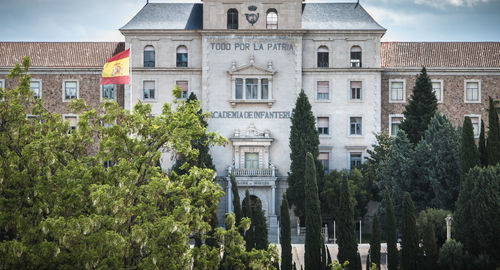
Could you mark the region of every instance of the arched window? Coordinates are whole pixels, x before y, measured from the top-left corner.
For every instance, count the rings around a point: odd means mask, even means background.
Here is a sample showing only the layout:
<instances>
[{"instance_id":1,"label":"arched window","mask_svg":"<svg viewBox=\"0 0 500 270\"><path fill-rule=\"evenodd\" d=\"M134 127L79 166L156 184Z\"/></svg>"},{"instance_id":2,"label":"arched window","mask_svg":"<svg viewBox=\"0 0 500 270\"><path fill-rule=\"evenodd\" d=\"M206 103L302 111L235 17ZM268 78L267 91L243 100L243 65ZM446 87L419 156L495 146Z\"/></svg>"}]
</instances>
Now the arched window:
<instances>
[{"instance_id":1,"label":"arched window","mask_svg":"<svg viewBox=\"0 0 500 270\"><path fill-rule=\"evenodd\" d=\"M329 67L329 51L327 47L325 46L321 46L318 48L317 57L317 66L320 68L325 68Z\"/></svg>"},{"instance_id":2,"label":"arched window","mask_svg":"<svg viewBox=\"0 0 500 270\"><path fill-rule=\"evenodd\" d=\"M238 12L236 9L232 8L227 11L227 29L238 29Z\"/></svg>"},{"instance_id":3,"label":"arched window","mask_svg":"<svg viewBox=\"0 0 500 270\"><path fill-rule=\"evenodd\" d=\"M155 67L155 50L153 46L149 45L144 48L144 67Z\"/></svg>"},{"instance_id":4,"label":"arched window","mask_svg":"<svg viewBox=\"0 0 500 270\"><path fill-rule=\"evenodd\" d=\"M176 67L187 67L188 65L188 51L186 46L182 45L180 46L178 46L176 52Z\"/></svg>"},{"instance_id":5,"label":"arched window","mask_svg":"<svg viewBox=\"0 0 500 270\"><path fill-rule=\"evenodd\" d=\"M267 11L266 24L266 28L269 29L278 29L278 17L276 9L270 9Z\"/></svg>"},{"instance_id":6,"label":"arched window","mask_svg":"<svg viewBox=\"0 0 500 270\"><path fill-rule=\"evenodd\" d=\"M351 67L355 67L358 68L362 67L362 61L361 63L362 57L362 52L361 47L357 46L352 46L350 54L351 54L350 59L351 57L350 63L351 61Z\"/></svg>"}]
</instances>

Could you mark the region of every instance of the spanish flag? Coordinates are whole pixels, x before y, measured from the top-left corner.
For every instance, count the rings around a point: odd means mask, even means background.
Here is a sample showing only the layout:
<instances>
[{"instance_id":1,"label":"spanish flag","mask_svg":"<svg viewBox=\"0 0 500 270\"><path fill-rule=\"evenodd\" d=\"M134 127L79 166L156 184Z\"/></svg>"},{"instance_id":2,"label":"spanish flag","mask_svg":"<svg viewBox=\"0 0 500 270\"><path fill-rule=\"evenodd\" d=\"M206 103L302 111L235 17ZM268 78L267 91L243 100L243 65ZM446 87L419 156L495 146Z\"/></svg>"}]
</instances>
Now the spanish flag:
<instances>
[{"instance_id":1,"label":"spanish flag","mask_svg":"<svg viewBox=\"0 0 500 270\"><path fill-rule=\"evenodd\" d=\"M106 63L103 68L101 81L100 83L101 85L110 84L129 84L129 79L130 49L128 49L108 59Z\"/></svg>"}]
</instances>

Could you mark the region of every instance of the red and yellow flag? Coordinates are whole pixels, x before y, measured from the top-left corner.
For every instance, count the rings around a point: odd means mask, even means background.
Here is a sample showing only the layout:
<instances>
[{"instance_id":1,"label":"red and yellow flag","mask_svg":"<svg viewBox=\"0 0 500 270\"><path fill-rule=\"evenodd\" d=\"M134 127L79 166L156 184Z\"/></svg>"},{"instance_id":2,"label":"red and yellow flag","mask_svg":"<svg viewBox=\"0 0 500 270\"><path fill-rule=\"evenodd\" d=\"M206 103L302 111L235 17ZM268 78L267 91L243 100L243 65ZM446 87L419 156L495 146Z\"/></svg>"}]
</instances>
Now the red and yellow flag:
<instances>
[{"instance_id":1,"label":"red and yellow flag","mask_svg":"<svg viewBox=\"0 0 500 270\"><path fill-rule=\"evenodd\" d=\"M128 49L108 59L107 62L103 67L102 76L100 84L102 85L107 84L129 84L129 69L130 59L129 55L130 53L130 49Z\"/></svg>"}]
</instances>

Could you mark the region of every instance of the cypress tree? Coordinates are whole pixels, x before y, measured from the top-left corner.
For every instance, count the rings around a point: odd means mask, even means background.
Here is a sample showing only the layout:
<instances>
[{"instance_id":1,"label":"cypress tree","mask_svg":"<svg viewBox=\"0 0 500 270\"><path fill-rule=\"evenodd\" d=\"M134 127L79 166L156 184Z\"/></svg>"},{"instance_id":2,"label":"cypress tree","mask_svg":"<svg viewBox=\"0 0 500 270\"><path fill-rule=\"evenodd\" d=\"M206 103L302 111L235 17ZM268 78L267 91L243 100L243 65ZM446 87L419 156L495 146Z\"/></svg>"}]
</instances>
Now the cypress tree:
<instances>
[{"instance_id":1,"label":"cypress tree","mask_svg":"<svg viewBox=\"0 0 500 270\"><path fill-rule=\"evenodd\" d=\"M435 235L434 227L432 223L428 221L427 225L426 223L424 229L423 242L423 246L425 253L425 259L424 264L426 269L430 270L437 269L437 262L439 254L439 251L437 245L437 241Z\"/></svg>"},{"instance_id":2,"label":"cypress tree","mask_svg":"<svg viewBox=\"0 0 500 270\"><path fill-rule=\"evenodd\" d=\"M380 230L378 222L378 218L376 214L373 219L372 228L372 236L370 242L370 248L369 253L370 261L376 264L377 265L377 269L380 269L380 263L381 251L380 253L381 247ZM370 263L367 265L369 266L372 264ZM366 268L369 269L370 267Z\"/></svg>"},{"instance_id":3,"label":"cypress tree","mask_svg":"<svg viewBox=\"0 0 500 270\"><path fill-rule=\"evenodd\" d=\"M255 248L259 250L267 250L268 246L268 234L265 215L263 210L262 209L262 204L260 200L257 200L256 203L254 211L253 210L254 230Z\"/></svg>"},{"instance_id":4,"label":"cypress tree","mask_svg":"<svg viewBox=\"0 0 500 270\"><path fill-rule=\"evenodd\" d=\"M357 269L357 245L355 233L354 215L353 208L351 203L347 180L342 178L339 197L340 205L338 217L338 244L339 248L338 259L342 265L346 260L349 261L349 269Z\"/></svg>"},{"instance_id":5,"label":"cypress tree","mask_svg":"<svg viewBox=\"0 0 500 270\"><path fill-rule=\"evenodd\" d=\"M388 190L386 190L384 196L385 218L385 229L387 244L387 250L388 270L398 270L398 257L397 242L396 223L392 201Z\"/></svg>"},{"instance_id":6,"label":"cypress tree","mask_svg":"<svg viewBox=\"0 0 500 270\"><path fill-rule=\"evenodd\" d=\"M244 216L249 218L251 219L251 223L250 227L245 233L246 249L247 251L251 251L255 246L254 233L254 219L252 213L251 202L250 195L248 190L246 190L245 194L245 198L243 202L245 207L244 208Z\"/></svg>"},{"instance_id":7,"label":"cypress tree","mask_svg":"<svg viewBox=\"0 0 500 270\"><path fill-rule=\"evenodd\" d=\"M319 135L315 125L315 118L311 110L311 105L306 94L302 90L297 98L291 121L290 135L289 140L291 165L288 180L289 187L287 193L289 203L295 206L294 211L296 216L302 219L304 215L305 196L304 191L305 187L304 185L306 161L306 152L312 153L315 163L319 153L318 147L319 143Z\"/></svg>"},{"instance_id":8,"label":"cypress tree","mask_svg":"<svg viewBox=\"0 0 500 270\"><path fill-rule=\"evenodd\" d=\"M428 180L435 196L433 200L429 202L431 206L444 209L454 209L455 203L458 197L460 178L460 147L460 138L457 131L452 124L443 114L436 112L435 116L432 118L428 128L425 132L425 140L430 147L428 148L430 165L420 169L421 171L425 170L428 174ZM418 162L413 170L418 176L419 172Z\"/></svg>"},{"instance_id":9,"label":"cypress tree","mask_svg":"<svg viewBox=\"0 0 500 270\"><path fill-rule=\"evenodd\" d=\"M238 226L240 225L240 222L243 216L242 210L241 207L240 200L237 183L234 176L230 175L231 188L233 196L233 205L235 216L235 225Z\"/></svg>"},{"instance_id":10,"label":"cypress tree","mask_svg":"<svg viewBox=\"0 0 500 270\"><path fill-rule=\"evenodd\" d=\"M405 270L417 270L418 268L417 261L419 248L418 245L418 238L417 234L416 225L415 209L409 193L405 192L403 200L403 211L402 234L402 268Z\"/></svg>"},{"instance_id":11,"label":"cypress tree","mask_svg":"<svg viewBox=\"0 0 500 270\"><path fill-rule=\"evenodd\" d=\"M467 175L462 185L459 197L457 201L456 209L453 222L455 230L456 239L462 243L465 249L474 257L480 256L489 257L490 262L494 265L500 263L500 259L498 255L500 252L500 237L498 231L498 224L500 224L500 165L483 168L476 167L471 169ZM483 269L493 269L496 267L485 267Z\"/></svg>"},{"instance_id":12,"label":"cypress tree","mask_svg":"<svg viewBox=\"0 0 500 270\"><path fill-rule=\"evenodd\" d=\"M486 167L488 165L487 152L486 148L485 129L483 120L481 120L481 129L479 139L479 152L481 165L482 167Z\"/></svg>"},{"instance_id":13,"label":"cypress tree","mask_svg":"<svg viewBox=\"0 0 500 270\"><path fill-rule=\"evenodd\" d=\"M326 252L326 248L325 244L322 244L321 247L321 268L322 270L326 270L327 268L327 261ZM324 238L322 238L322 242L324 242Z\"/></svg>"},{"instance_id":14,"label":"cypress tree","mask_svg":"<svg viewBox=\"0 0 500 270\"><path fill-rule=\"evenodd\" d=\"M418 143L423 136L431 119L437 110L437 100L435 94L432 89L432 84L430 79L427 74L425 67L423 67L419 75L417 75L416 82L410 99L408 103L405 107L404 115L404 119L401 125L401 129L407 133L408 137L413 144Z\"/></svg>"},{"instance_id":15,"label":"cypress tree","mask_svg":"<svg viewBox=\"0 0 500 270\"><path fill-rule=\"evenodd\" d=\"M305 250L304 261L306 270L314 270L321 269L321 228L322 224L321 219L320 203L319 201L317 184L316 179L316 174L315 159L312 154L308 152L306 155L305 180L305 206L307 210L305 217L306 229Z\"/></svg>"},{"instance_id":16,"label":"cypress tree","mask_svg":"<svg viewBox=\"0 0 500 270\"><path fill-rule=\"evenodd\" d=\"M478 150L475 143L474 137L474 133L472 123L469 117L466 116L464 120L461 139L460 152L460 167L461 179L463 179L470 169L480 164L480 159Z\"/></svg>"},{"instance_id":17,"label":"cypress tree","mask_svg":"<svg viewBox=\"0 0 500 270\"><path fill-rule=\"evenodd\" d=\"M500 162L500 129L499 122L498 113L494 105L493 99L489 96L489 102L488 119L489 123L488 136L486 142L486 149L487 153L488 165L495 165Z\"/></svg>"},{"instance_id":18,"label":"cypress tree","mask_svg":"<svg viewBox=\"0 0 500 270\"><path fill-rule=\"evenodd\" d=\"M288 201L284 193L281 206L280 213L280 233L281 255L281 270L292 270L292 257L291 234L291 230L290 221L289 208Z\"/></svg>"}]
</instances>

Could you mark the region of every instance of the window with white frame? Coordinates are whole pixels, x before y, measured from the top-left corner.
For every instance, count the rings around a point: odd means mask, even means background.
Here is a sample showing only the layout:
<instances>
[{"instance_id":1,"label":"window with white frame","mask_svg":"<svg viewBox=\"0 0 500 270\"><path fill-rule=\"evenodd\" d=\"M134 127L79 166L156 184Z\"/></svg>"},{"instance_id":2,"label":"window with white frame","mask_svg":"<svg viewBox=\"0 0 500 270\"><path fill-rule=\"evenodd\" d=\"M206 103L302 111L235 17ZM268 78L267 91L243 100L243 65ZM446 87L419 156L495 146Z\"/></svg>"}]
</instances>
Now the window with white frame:
<instances>
[{"instance_id":1,"label":"window with white frame","mask_svg":"<svg viewBox=\"0 0 500 270\"><path fill-rule=\"evenodd\" d=\"M64 115L64 120L68 122L69 126L68 134L71 134L77 127L78 121L78 117L75 115Z\"/></svg>"},{"instance_id":2,"label":"window with white frame","mask_svg":"<svg viewBox=\"0 0 500 270\"><path fill-rule=\"evenodd\" d=\"M144 67L155 67L155 49L153 46L149 45L144 48L143 61Z\"/></svg>"},{"instance_id":3,"label":"window with white frame","mask_svg":"<svg viewBox=\"0 0 500 270\"><path fill-rule=\"evenodd\" d=\"M360 152L350 152L349 155L349 169L351 170L355 168L361 168L362 162L362 153Z\"/></svg>"},{"instance_id":4,"label":"window with white frame","mask_svg":"<svg viewBox=\"0 0 500 270\"><path fill-rule=\"evenodd\" d=\"M276 9L272 8L267 11L266 22L266 28L269 29L278 29L278 17Z\"/></svg>"},{"instance_id":5,"label":"window with white frame","mask_svg":"<svg viewBox=\"0 0 500 270\"><path fill-rule=\"evenodd\" d=\"M182 45L180 46L178 46L176 50L176 67L187 67L188 65L188 50L186 46Z\"/></svg>"},{"instance_id":6,"label":"window with white frame","mask_svg":"<svg viewBox=\"0 0 500 270\"><path fill-rule=\"evenodd\" d=\"M318 131L320 135L329 135L329 117L317 117L317 123Z\"/></svg>"},{"instance_id":7,"label":"window with white frame","mask_svg":"<svg viewBox=\"0 0 500 270\"><path fill-rule=\"evenodd\" d=\"M42 84L40 80L34 80L30 81L30 89L32 90L34 98L37 99L41 98L42 90Z\"/></svg>"},{"instance_id":8,"label":"window with white frame","mask_svg":"<svg viewBox=\"0 0 500 270\"><path fill-rule=\"evenodd\" d=\"M116 92L115 88L116 88L114 84L109 84L105 85L102 85L102 99L116 100Z\"/></svg>"},{"instance_id":9,"label":"window with white frame","mask_svg":"<svg viewBox=\"0 0 500 270\"><path fill-rule=\"evenodd\" d=\"M350 56L351 60L350 58L351 67L355 67L358 68L362 67L362 61L361 63L362 57L362 52L361 47L357 46L353 46L351 49Z\"/></svg>"},{"instance_id":10,"label":"window with white frame","mask_svg":"<svg viewBox=\"0 0 500 270\"><path fill-rule=\"evenodd\" d=\"M63 85L64 87L64 97L63 95L64 101L69 101L69 100L78 98L78 81L64 81Z\"/></svg>"},{"instance_id":11,"label":"window with white frame","mask_svg":"<svg viewBox=\"0 0 500 270\"><path fill-rule=\"evenodd\" d=\"M267 79L261 79L261 84L260 82L261 88L261 99L268 99L269 97L269 80Z\"/></svg>"},{"instance_id":12,"label":"window with white frame","mask_svg":"<svg viewBox=\"0 0 500 270\"><path fill-rule=\"evenodd\" d=\"M403 120L403 116L401 115L391 115L389 118L389 131L391 136L396 136L400 128L400 126Z\"/></svg>"},{"instance_id":13,"label":"window with white frame","mask_svg":"<svg viewBox=\"0 0 500 270\"><path fill-rule=\"evenodd\" d=\"M182 90L181 93L181 98L188 98L188 90L189 92L188 85L188 81L176 81L176 85Z\"/></svg>"},{"instance_id":14,"label":"window with white frame","mask_svg":"<svg viewBox=\"0 0 500 270\"><path fill-rule=\"evenodd\" d=\"M360 81L350 81L350 99L353 100L361 100L362 98L362 82Z\"/></svg>"},{"instance_id":15,"label":"window with white frame","mask_svg":"<svg viewBox=\"0 0 500 270\"><path fill-rule=\"evenodd\" d=\"M143 99L146 100L153 100L156 98L155 87L156 89L155 81L153 80L147 80L143 81Z\"/></svg>"},{"instance_id":16,"label":"window with white frame","mask_svg":"<svg viewBox=\"0 0 500 270\"><path fill-rule=\"evenodd\" d=\"M318 156L318 160L321 164L324 171L327 172L329 171L329 152L320 152Z\"/></svg>"},{"instance_id":17,"label":"window with white frame","mask_svg":"<svg viewBox=\"0 0 500 270\"><path fill-rule=\"evenodd\" d=\"M270 80L267 78L236 78L234 82L234 98L238 100L268 100L270 97L270 93L271 89Z\"/></svg>"},{"instance_id":18,"label":"window with white frame","mask_svg":"<svg viewBox=\"0 0 500 270\"><path fill-rule=\"evenodd\" d=\"M362 118L360 117L350 117L350 135L362 135Z\"/></svg>"},{"instance_id":19,"label":"window with white frame","mask_svg":"<svg viewBox=\"0 0 500 270\"><path fill-rule=\"evenodd\" d=\"M477 138L479 138L481 125L481 119L480 115L465 115L470 118L472 125L474 133L474 137Z\"/></svg>"},{"instance_id":20,"label":"window with white frame","mask_svg":"<svg viewBox=\"0 0 500 270\"><path fill-rule=\"evenodd\" d=\"M245 168L248 169L258 169L259 167L259 153L253 152L246 152L245 155Z\"/></svg>"},{"instance_id":21,"label":"window with white frame","mask_svg":"<svg viewBox=\"0 0 500 270\"><path fill-rule=\"evenodd\" d=\"M405 85L404 81L390 81L390 85L389 89L390 93L390 101L393 102L404 102L405 98Z\"/></svg>"},{"instance_id":22,"label":"window with white frame","mask_svg":"<svg viewBox=\"0 0 500 270\"><path fill-rule=\"evenodd\" d=\"M329 81L317 81L316 90L317 88L317 100L329 100Z\"/></svg>"},{"instance_id":23,"label":"window with white frame","mask_svg":"<svg viewBox=\"0 0 500 270\"><path fill-rule=\"evenodd\" d=\"M317 67L320 68L328 68L329 66L329 51L328 47L324 46L320 46L317 51Z\"/></svg>"},{"instance_id":24,"label":"window with white frame","mask_svg":"<svg viewBox=\"0 0 500 270\"><path fill-rule=\"evenodd\" d=\"M439 103L443 102L443 81L432 81L432 89L436 96L437 102Z\"/></svg>"},{"instance_id":25,"label":"window with white frame","mask_svg":"<svg viewBox=\"0 0 500 270\"><path fill-rule=\"evenodd\" d=\"M468 102L480 102L480 82L478 81L466 81L465 84L465 101Z\"/></svg>"}]
</instances>

